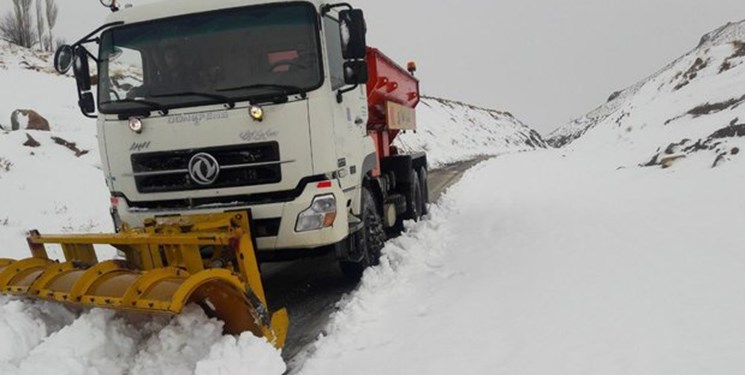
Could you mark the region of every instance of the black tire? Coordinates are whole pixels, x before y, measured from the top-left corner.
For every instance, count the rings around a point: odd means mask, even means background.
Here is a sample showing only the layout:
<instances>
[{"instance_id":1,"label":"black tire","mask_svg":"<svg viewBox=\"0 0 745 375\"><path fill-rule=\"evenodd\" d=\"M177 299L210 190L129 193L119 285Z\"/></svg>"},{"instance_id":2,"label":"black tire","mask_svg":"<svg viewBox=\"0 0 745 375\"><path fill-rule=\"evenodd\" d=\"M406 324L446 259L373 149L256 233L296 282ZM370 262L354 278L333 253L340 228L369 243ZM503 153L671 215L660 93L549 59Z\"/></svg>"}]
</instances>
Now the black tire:
<instances>
[{"instance_id":1,"label":"black tire","mask_svg":"<svg viewBox=\"0 0 745 375\"><path fill-rule=\"evenodd\" d=\"M364 187L362 191L362 205L363 227L359 236L353 236L361 239L359 244L362 248L363 256L360 261L340 261L340 267L342 272L348 279L357 281L361 278L364 271L367 267L379 264L382 249L385 243L386 235L381 217L374 197L368 188Z\"/></svg>"},{"instance_id":2,"label":"black tire","mask_svg":"<svg viewBox=\"0 0 745 375\"><path fill-rule=\"evenodd\" d=\"M418 173L412 170L410 178L410 190L406 197L407 201L407 209L406 218L417 221L419 220L423 212L423 193L420 185L420 181Z\"/></svg>"},{"instance_id":3,"label":"black tire","mask_svg":"<svg viewBox=\"0 0 745 375\"><path fill-rule=\"evenodd\" d=\"M421 214L424 215L428 214L429 211L427 205L430 202L428 184L428 172L426 167L422 167L419 171L419 181L422 197L422 207Z\"/></svg>"},{"instance_id":4,"label":"black tire","mask_svg":"<svg viewBox=\"0 0 745 375\"><path fill-rule=\"evenodd\" d=\"M417 172L412 170L410 178L411 183L410 183L408 192L405 195L407 211L403 215L399 215L393 227L387 229L388 238L394 238L400 235L404 230L404 226L403 222L406 220L413 220L418 221L424 213L425 207L423 192L420 186L420 178Z\"/></svg>"}]
</instances>

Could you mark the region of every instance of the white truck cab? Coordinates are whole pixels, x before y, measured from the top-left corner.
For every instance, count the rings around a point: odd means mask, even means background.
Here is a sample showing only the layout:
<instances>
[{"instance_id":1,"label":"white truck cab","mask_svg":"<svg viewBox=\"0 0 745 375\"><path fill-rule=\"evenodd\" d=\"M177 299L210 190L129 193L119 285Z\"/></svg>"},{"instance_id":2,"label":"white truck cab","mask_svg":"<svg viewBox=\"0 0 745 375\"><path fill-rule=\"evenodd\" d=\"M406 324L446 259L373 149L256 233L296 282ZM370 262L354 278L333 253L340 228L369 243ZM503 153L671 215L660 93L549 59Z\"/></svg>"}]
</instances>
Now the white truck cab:
<instances>
[{"instance_id":1,"label":"white truck cab","mask_svg":"<svg viewBox=\"0 0 745 375\"><path fill-rule=\"evenodd\" d=\"M249 210L259 258L270 259L334 249L344 264L362 264L352 274L377 261L377 255L368 255L366 237L379 237L383 226L394 227L407 209L401 199L390 200L391 184L380 172L381 161L374 134L368 127L367 67L365 61L365 26L362 12L346 4L328 4L318 1L225 0L218 2L178 0L114 10L102 27L73 45L61 47L54 59L59 71L75 68L81 109L86 116L96 116L102 163L112 198L112 216L116 227L145 225L148 217ZM365 199L378 217L373 229L365 231ZM95 61L97 75L91 78L89 60Z\"/></svg>"}]
</instances>

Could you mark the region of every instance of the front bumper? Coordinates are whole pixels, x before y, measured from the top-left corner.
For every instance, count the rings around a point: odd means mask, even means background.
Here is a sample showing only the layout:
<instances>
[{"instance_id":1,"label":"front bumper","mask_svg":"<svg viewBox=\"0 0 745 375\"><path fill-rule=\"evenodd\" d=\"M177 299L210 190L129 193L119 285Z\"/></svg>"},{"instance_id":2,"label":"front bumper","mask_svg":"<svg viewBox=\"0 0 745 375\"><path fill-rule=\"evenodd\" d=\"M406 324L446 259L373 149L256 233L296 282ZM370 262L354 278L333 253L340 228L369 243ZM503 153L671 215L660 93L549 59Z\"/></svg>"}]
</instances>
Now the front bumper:
<instances>
[{"instance_id":1,"label":"front bumper","mask_svg":"<svg viewBox=\"0 0 745 375\"><path fill-rule=\"evenodd\" d=\"M307 184L300 195L292 201L251 205L227 204L216 206L191 207L182 209L142 209L129 207L126 199L117 199L117 204L111 207L115 223L119 220L133 227L143 226L145 219L163 216L202 214L250 210L253 220L258 228L252 228L258 251L265 251L299 249L313 249L337 243L347 237L349 232L348 219L348 213L346 207L347 198L337 183L333 182L330 187L318 187L322 184L313 182ZM318 230L299 233L295 231L298 215L310 207L314 197L326 194L334 194L337 204L337 216L332 226Z\"/></svg>"}]
</instances>

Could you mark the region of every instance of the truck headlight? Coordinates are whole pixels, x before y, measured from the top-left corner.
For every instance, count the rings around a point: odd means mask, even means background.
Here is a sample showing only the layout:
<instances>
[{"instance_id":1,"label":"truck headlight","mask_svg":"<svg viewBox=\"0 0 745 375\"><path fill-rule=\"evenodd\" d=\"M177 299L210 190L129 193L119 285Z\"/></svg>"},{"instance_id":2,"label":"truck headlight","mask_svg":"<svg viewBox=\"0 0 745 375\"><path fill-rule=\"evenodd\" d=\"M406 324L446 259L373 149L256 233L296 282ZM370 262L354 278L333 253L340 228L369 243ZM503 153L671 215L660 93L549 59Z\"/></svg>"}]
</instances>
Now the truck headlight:
<instances>
[{"instance_id":1,"label":"truck headlight","mask_svg":"<svg viewBox=\"0 0 745 375\"><path fill-rule=\"evenodd\" d=\"M314 197L311 206L307 209L301 212L298 216L295 231L298 232L304 232L321 229L332 226L336 218L337 213L336 200L333 194L327 194Z\"/></svg>"}]
</instances>

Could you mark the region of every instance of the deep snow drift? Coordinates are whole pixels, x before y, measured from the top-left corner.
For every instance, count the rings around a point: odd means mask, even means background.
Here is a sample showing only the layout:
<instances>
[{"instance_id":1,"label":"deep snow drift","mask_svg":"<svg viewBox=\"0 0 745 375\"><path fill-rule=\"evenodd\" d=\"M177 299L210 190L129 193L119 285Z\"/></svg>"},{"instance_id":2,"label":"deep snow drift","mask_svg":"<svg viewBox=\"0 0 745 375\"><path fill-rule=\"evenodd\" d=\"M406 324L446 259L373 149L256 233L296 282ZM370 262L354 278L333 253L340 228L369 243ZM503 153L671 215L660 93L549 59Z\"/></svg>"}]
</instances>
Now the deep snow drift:
<instances>
[{"instance_id":1,"label":"deep snow drift","mask_svg":"<svg viewBox=\"0 0 745 375\"><path fill-rule=\"evenodd\" d=\"M386 245L384 264L367 272L360 288L341 309L299 373L304 374L561 374L733 374L745 368L745 319L744 239L741 231L745 224L745 169L741 163L726 164L713 170L703 164L676 171L642 168L617 170L593 154L578 152L564 155L560 149L501 157L479 165L446 194L429 219L412 227L409 234Z\"/></svg>"},{"instance_id":2,"label":"deep snow drift","mask_svg":"<svg viewBox=\"0 0 745 375\"><path fill-rule=\"evenodd\" d=\"M0 297L0 373L29 375L58 374L225 374L240 369L252 374L282 374L286 369L278 351L262 340L249 333L236 337L222 335L222 323L213 319L208 319L199 308L191 307L173 320L161 319L133 323L116 316L113 312L98 309L76 315L57 305L41 302L23 302Z\"/></svg>"},{"instance_id":3,"label":"deep snow drift","mask_svg":"<svg viewBox=\"0 0 745 375\"><path fill-rule=\"evenodd\" d=\"M303 375L409 373L444 374L704 374L739 373L745 366L745 324L744 227L745 223L745 167L740 151L745 144L745 23L730 25L705 36L700 47L641 83L621 93L602 108L556 132L550 141L565 148L499 157L479 165L445 195L428 220L411 226L408 234L387 244L381 266L367 271L359 290L344 303L298 373Z\"/></svg>"}]
</instances>

